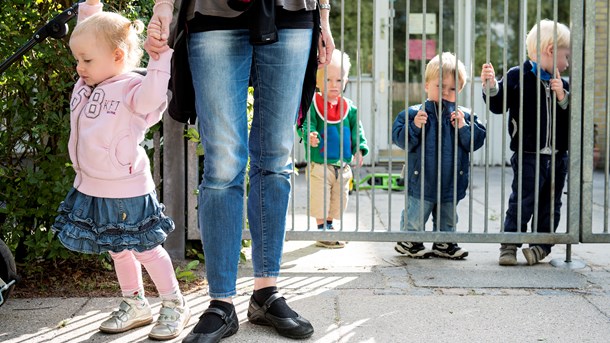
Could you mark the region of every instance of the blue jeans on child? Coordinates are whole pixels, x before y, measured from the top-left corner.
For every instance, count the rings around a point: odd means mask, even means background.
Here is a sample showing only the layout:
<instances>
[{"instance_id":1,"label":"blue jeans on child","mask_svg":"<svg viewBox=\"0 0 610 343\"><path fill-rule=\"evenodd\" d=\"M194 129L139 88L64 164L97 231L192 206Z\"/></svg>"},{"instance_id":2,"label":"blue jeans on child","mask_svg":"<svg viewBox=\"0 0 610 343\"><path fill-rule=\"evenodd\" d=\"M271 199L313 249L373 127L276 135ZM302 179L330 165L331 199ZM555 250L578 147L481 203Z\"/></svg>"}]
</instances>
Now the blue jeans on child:
<instances>
[{"instance_id":1,"label":"blue jeans on child","mask_svg":"<svg viewBox=\"0 0 610 343\"><path fill-rule=\"evenodd\" d=\"M522 188L523 186L521 209L521 225L517 224L518 204L518 154L514 153L510 160L514 175L511 188L512 192L509 199L504 225L505 232L517 232L517 228L520 227L521 232L526 232L528 224L534 213L536 206L538 211L538 227L537 232L542 233L550 233L551 193L552 180L551 155L540 155L539 184L538 183L539 197L537 207L535 201L535 153L524 153L522 159ZM557 229L560 219L560 215L562 203L562 194L567 174L568 166L568 154L564 152L556 155L555 165L554 196L554 221L553 232ZM530 244L530 246L540 245L549 254L553 245L548 244Z\"/></svg>"},{"instance_id":2,"label":"blue jeans on child","mask_svg":"<svg viewBox=\"0 0 610 343\"><path fill-rule=\"evenodd\" d=\"M408 199L408 207L406 213L407 219L405 227L405 210L403 210L401 214L400 231L425 231L425 224L432 213L433 220L433 230L436 230L437 224L440 220L440 231L445 232L451 232L455 231L454 222L454 214L456 224L458 219L453 202L440 203L440 218L437 219L437 209L438 203L424 200L423 203L423 208L419 197L409 196ZM422 225L421 218L422 210L423 212L423 223Z\"/></svg>"},{"instance_id":3,"label":"blue jeans on child","mask_svg":"<svg viewBox=\"0 0 610 343\"><path fill-rule=\"evenodd\" d=\"M303 81L311 44L312 29L279 29L279 42L270 45L252 46L249 42L249 30L223 30L191 33L189 41L189 61L193 77L200 135L205 155L203 179L199 187L198 214L206 262L206 270L211 298L226 298L236 294L236 282L241 244L241 234L244 227L243 214L244 179L249 156L250 158L248 209L248 222L252 240L252 258L255 277L278 277L285 233L285 224L291 188L290 177L293 170L290 156L294 140L294 126L300 102ZM254 88L254 114L249 136L246 106L250 79Z\"/></svg>"}]
</instances>

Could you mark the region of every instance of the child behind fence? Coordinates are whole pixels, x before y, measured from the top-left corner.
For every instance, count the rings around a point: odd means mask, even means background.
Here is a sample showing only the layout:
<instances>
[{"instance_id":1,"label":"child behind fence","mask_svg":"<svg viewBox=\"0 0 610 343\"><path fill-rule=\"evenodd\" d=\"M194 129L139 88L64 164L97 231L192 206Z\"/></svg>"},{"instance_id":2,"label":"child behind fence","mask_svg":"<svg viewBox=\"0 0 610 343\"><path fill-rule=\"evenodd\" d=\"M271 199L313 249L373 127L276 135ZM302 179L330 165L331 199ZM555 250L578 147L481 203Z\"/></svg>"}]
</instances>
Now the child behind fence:
<instances>
[{"instance_id":1,"label":"child behind fence","mask_svg":"<svg viewBox=\"0 0 610 343\"><path fill-rule=\"evenodd\" d=\"M407 111L400 112L394 122L392 129L392 142L403 149L408 149L408 169L404 179L408 186L408 208L401 213L401 230L416 231L423 231L428 218L432 214L434 231L439 226L441 232L453 232L458 219L454 199L454 193L458 201L464 198L469 181L469 158L471 151L471 134L473 135L474 151L482 146L486 137L486 129L468 109L455 106L457 95L464 87L467 77L464 65L451 53L445 52L431 59L425 70L425 90L428 98L423 104L411 106ZM428 258L432 256L454 259L464 259L469 253L455 243L434 243L431 250L427 249L422 242L397 242L394 250L411 258ZM439 169L437 148L441 151ZM437 182L440 182L440 196L437 192ZM438 146L439 135L441 135L441 145ZM442 69L442 84L439 82ZM457 173L453 172L457 164ZM440 206L440 217L437 213ZM458 79L455 78L457 68ZM421 199L423 193L423 203Z\"/></svg>"}]
</instances>

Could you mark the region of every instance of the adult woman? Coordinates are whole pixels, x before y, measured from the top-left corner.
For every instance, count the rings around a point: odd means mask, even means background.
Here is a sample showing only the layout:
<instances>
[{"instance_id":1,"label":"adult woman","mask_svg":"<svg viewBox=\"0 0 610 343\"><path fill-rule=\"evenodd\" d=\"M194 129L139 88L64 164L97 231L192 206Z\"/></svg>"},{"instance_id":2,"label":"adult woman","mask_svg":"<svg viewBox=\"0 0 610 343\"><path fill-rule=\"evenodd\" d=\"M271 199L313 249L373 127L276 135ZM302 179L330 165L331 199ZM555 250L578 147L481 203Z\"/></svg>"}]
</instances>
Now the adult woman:
<instances>
[{"instance_id":1,"label":"adult woman","mask_svg":"<svg viewBox=\"0 0 610 343\"><path fill-rule=\"evenodd\" d=\"M189 32L189 58L195 91L199 129L205 154L204 173L199 189L199 222L206 259L206 268L211 304L184 342L216 342L235 333L239 326L232 299L236 292L237 268L241 243L244 183L247 162L250 157L250 191L248 197L248 221L252 239L252 257L254 272L254 292L250 300L248 318L251 323L273 326L280 335L292 338L306 338L314 334L311 324L291 309L277 292L276 281L279 273L285 230L285 221L291 188L289 177L292 171L290 156L293 143L293 127L300 105L305 114L313 92L312 85L303 86L308 62L322 66L329 63L334 45L328 22L329 5L327 0L320 1L319 11L315 0L192 0L187 17ZM152 20L160 20L164 34L169 34L173 1L157 0ZM246 112L247 90L249 83L254 87L254 115L249 137ZM317 46L317 58L309 53ZM167 46L157 46L159 52ZM154 46L154 40L146 43Z\"/></svg>"}]
</instances>

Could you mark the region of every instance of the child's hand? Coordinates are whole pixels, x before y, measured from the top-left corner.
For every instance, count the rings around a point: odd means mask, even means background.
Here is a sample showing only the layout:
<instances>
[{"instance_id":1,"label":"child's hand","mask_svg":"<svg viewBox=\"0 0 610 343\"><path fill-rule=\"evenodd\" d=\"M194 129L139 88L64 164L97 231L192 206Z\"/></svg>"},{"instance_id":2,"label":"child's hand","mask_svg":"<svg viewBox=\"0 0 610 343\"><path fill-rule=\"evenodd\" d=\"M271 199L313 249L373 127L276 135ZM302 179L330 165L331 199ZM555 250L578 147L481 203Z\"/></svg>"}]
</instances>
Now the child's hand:
<instances>
[{"instance_id":1,"label":"child's hand","mask_svg":"<svg viewBox=\"0 0 610 343\"><path fill-rule=\"evenodd\" d=\"M361 151L359 149L353 156L352 164L355 168L359 168L360 167L363 165L363 156Z\"/></svg>"},{"instance_id":2,"label":"child's hand","mask_svg":"<svg viewBox=\"0 0 610 343\"><path fill-rule=\"evenodd\" d=\"M459 109L455 110L457 111L452 112L451 117L451 122L454 127L456 126L456 122L457 122L457 126L458 128L462 128L465 124L464 113Z\"/></svg>"},{"instance_id":3,"label":"child's hand","mask_svg":"<svg viewBox=\"0 0 610 343\"><path fill-rule=\"evenodd\" d=\"M560 74L557 68L556 69L555 78L551 79L550 82L550 86L551 90L555 92L557 97L557 101L561 101L564 99L565 95L565 91L563 87L563 82L562 82Z\"/></svg>"},{"instance_id":4,"label":"child's hand","mask_svg":"<svg viewBox=\"0 0 610 343\"><path fill-rule=\"evenodd\" d=\"M425 125L427 122L427 113L424 111L419 110L413 120L416 126L421 129L423 125Z\"/></svg>"},{"instance_id":5,"label":"child's hand","mask_svg":"<svg viewBox=\"0 0 610 343\"><path fill-rule=\"evenodd\" d=\"M309 143L311 147L316 147L318 146L320 141L318 137L318 132L310 132L309 139Z\"/></svg>"},{"instance_id":6,"label":"child's hand","mask_svg":"<svg viewBox=\"0 0 610 343\"><path fill-rule=\"evenodd\" d=\"M495 73L493 66L491 63L485 63L487 64L483 64L481 74L482 86L485 88L488 84L490 88L494 88L496 84Z\"/></svg>"},{"instance_id":7,"label":"child's hand","mask_svg":"<svg viewBox=\"0 0 610 343\"><path fill-rule=\"evenodd\" d=\"M87 5L94 6L100 3L100 0L86 0L86 2L85 2Z\"/></svg>"}]
</instances>

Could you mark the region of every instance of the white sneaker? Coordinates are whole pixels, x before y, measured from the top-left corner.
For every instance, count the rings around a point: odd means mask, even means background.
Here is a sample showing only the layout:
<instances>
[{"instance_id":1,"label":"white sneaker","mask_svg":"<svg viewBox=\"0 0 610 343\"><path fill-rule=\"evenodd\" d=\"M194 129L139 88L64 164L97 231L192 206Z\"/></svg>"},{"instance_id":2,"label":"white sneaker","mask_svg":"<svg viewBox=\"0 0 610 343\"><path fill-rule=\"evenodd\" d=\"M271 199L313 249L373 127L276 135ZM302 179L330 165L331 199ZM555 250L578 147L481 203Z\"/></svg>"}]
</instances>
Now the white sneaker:
<instances>
[{"instance_id":1,"label":"white sneaker","mask_svg":"<svg viewBox=\"0 0 610 343\"><path fill-rule=\"evenodd\" d=\"M140 298L127 298L125 297L119 306L119 309L111 313L110 317L100 324L99 330L106 333L121 333L137 327L140 327L151 323L153 319L151 313L151 309L147 300Z\"/></svg>"},{"instance_id":2,"label":"white sneaker","mask_svg":"<svg viewBox=\"0 0 610 343\"><path fill-rule=\"evenodd\" d=\"M159 340L167 340L175 338L180 335L190 318L191 314L190 310L183 296L181 298L173 300L163 300L159 314L158 320L149 333L149 338Z\"/></svg>"}]
</instances>

